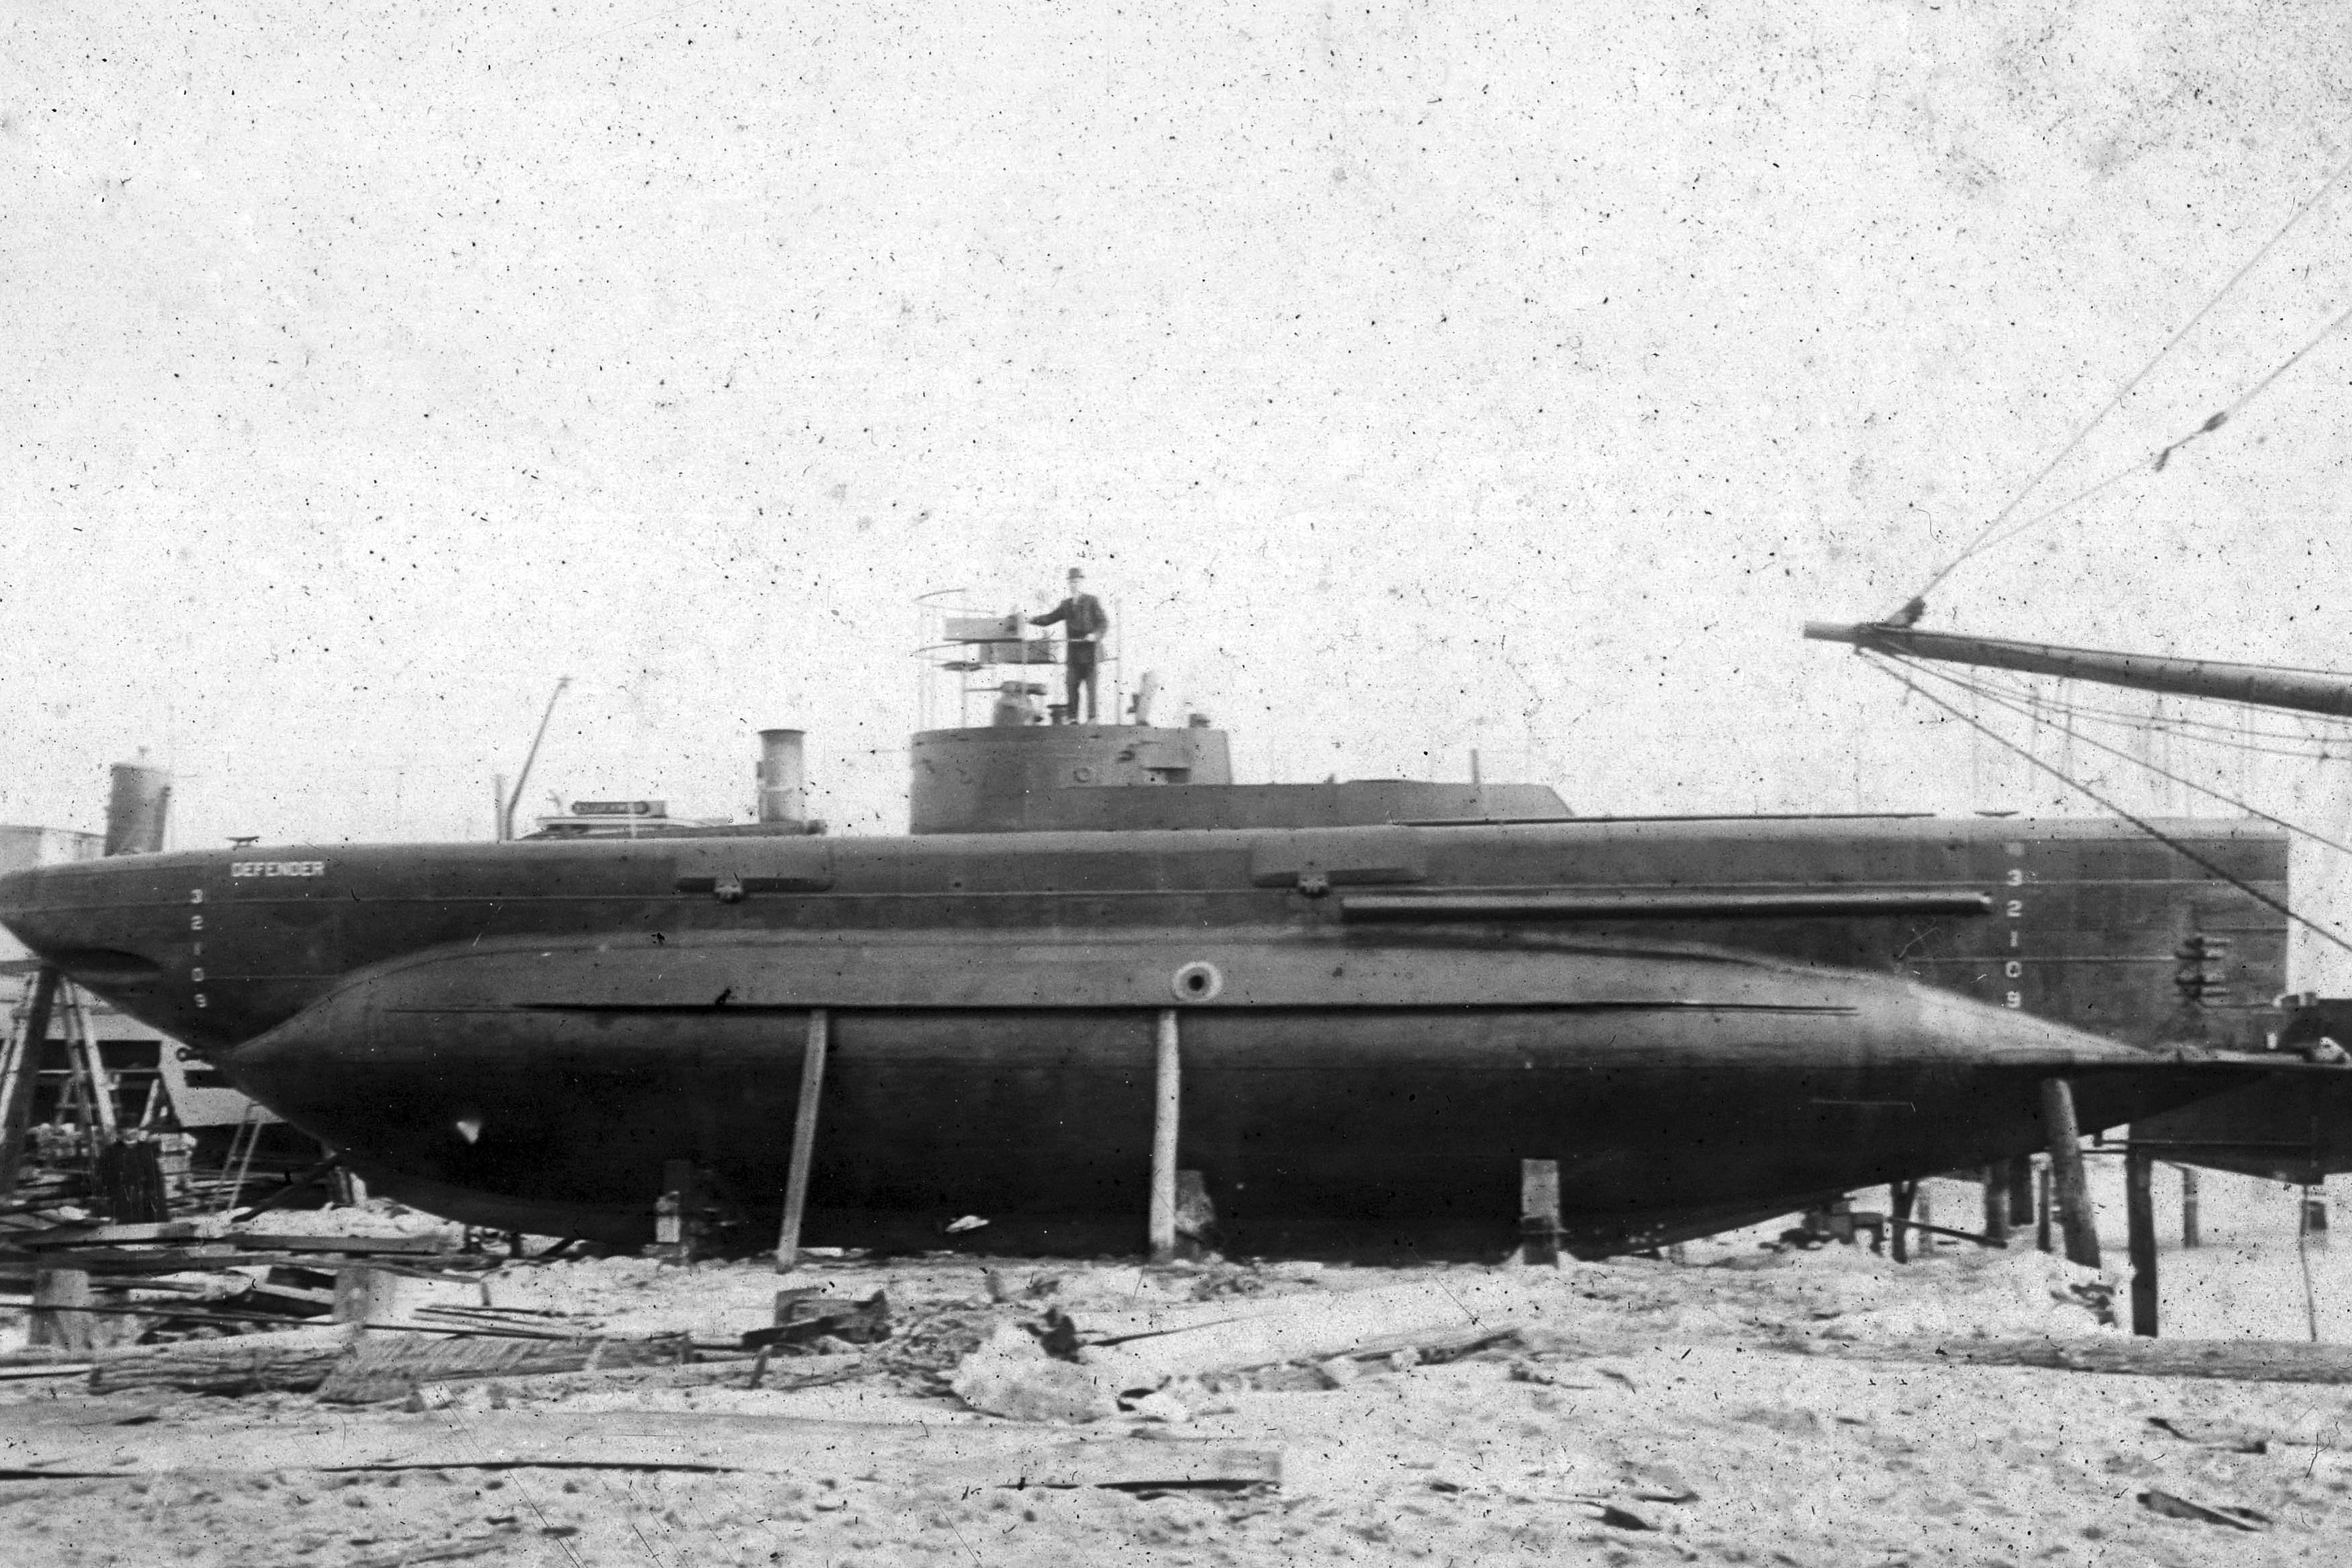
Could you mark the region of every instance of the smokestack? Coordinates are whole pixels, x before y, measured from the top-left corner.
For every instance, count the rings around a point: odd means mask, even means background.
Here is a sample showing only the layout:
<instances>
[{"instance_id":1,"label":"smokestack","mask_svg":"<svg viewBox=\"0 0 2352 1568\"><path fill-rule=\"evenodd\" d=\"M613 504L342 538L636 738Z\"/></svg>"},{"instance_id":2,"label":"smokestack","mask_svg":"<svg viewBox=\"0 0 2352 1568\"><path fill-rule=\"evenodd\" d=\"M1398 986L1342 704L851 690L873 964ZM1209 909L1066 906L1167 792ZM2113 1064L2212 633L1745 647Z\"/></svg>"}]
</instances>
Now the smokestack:
<instances>
[{"instance_id":1,"label":"smokestack","mask_svg":"<svg viewBox=\"0 0 2352 1568\"><path fill-rule=\"evenodd\" d=\"M805 821L803 752L804 731L795 729L770 729L760 731L761 756L758 770L759 795L758 819L764 823L797 823Z\"/></svg>"},{"instance_id":2,"label":"smokestack","mask_svg":"<svg viewBox=\"0 0 2352 1568\"><path fill-rule=\"evenodd\" d=\"M170 772L145 763L142 761L111 764L104 849L106 855L157 853L163 850L172 787Z\"/></svg>"}]
</instances>

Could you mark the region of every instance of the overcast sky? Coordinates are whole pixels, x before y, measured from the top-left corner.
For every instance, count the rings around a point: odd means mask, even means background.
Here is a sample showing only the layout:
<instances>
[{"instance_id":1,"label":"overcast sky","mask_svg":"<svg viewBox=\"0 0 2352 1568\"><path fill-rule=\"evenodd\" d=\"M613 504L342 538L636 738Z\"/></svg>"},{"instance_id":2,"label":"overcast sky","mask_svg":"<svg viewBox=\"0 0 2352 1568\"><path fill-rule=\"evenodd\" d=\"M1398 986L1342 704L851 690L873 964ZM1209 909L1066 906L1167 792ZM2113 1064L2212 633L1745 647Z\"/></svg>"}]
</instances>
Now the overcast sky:
<instances>
[{"instance_id":1,"label":"overcast sky","mask_svg":"<svg viewBox=\"0 0 2352 1568\"><path fill-rule=\"evenodd\" d=\"M899 829L921 592L1042 610L1076 563L1112 608L1124 662L1229 728L1249 779L1467 773L1552 781L1580 811L2048 807L2054 795L1799 624L1881 616L1921 586L2352 153L2352 49L2334 5L1238 5L1151 16L1091 5L270 7L18 6L0 44L0 503L6 523L0 820L97 826L107 764L143 745L181 772L177 841L487 836L492 773L516 768L556 677L571 675L531 795L662 795L685 813L747 809L757 727L807 727L815 809L848 830ZM2305 665L2352 667L2343 637L2352 338L2331 339L2219 433L1950 579L1931 626ZM2195 426L2352 301L2352 199L2339 189L2198 328L2046 487L2053 501ZM2272 806L2343 811L2342 789L2283 765L2244 780Z\"/></svg>"}]
</instances>

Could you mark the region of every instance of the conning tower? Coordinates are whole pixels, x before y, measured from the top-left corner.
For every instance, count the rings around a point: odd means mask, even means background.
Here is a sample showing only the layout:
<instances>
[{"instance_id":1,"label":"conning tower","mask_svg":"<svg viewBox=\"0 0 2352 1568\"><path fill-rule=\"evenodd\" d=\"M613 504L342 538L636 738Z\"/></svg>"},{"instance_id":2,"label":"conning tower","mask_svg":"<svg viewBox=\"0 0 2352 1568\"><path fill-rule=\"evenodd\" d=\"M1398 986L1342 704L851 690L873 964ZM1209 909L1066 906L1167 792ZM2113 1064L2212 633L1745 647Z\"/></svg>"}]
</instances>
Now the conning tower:
<instances>
[{"instance_id":1,"label":"conning tower","mask_svg":"<svg viewBox=\"0 0 2352 1568\"><path fill-rule=\"evenodd\" d=\"M910 830L915 834L1338 826L1420 821L1563 819L1571 814L1548 785L1360 779L1304 784L1235 784L1226 735L1196 711L1179 728L1150 723L1158 682L1147 673L1124 702L1113 684L1108 704L1133 722L1074 724L1042 701L1060 681L1056 639L1026 636L1022 616L950 607L950 591L925 598L922 712L954 711L958 724L917 731L910 746Z\"/></svg>"}]
</instances>

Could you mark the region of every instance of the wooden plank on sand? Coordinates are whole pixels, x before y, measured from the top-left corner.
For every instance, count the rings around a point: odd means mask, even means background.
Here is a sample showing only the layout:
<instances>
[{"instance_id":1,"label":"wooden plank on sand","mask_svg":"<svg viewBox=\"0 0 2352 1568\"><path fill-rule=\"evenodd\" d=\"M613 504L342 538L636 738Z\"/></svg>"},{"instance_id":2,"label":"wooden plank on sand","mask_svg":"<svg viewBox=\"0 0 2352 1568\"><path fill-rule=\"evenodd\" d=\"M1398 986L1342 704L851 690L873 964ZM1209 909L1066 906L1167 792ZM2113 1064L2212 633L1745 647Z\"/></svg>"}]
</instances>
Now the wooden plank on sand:
<instances>
[{"instance_id":1,"label":"wooden plank on sand","mask_svg":"<svg viewBox=\"0 0 2352 1568\"><path fill-rule=\"evenodd\" d=\"M2352 1346L2263 1340L2161 1340L2101 1334L2055 1340L1974 1340L1813 1341L1784 1347L1812 1354L1856 1360L2033 1368L2124 1375L2207 1378L2266 1383L2352 1384Z\"/></svg>"},{"instance_id":2,"label":"wooden plank on sand","mask_svg":"<svg viewBox=\"0 0 2352 1568\"><path fill-rule=\"evenodd\" d=\"M185 1470L242 1472L538 1466L730 1470L790 1476L801 1480L870 1474L882 1466L953 1477L966 1485L1016 1487L1262 1485L1279 1482L1280 1452L1213 1441L1116 1437L1076 1440L1036 1428L992 1425L922 1426L635 1410L565 1414L509 1410L474 1414L463 1425L395 1418L286 1419L222 1432L219 1441L193 1455L185 1426L165 1423L94 1429L47 1427L0 1433L0 1468L16 1477L154 1474Z\"/></svg>"}]
</instances>

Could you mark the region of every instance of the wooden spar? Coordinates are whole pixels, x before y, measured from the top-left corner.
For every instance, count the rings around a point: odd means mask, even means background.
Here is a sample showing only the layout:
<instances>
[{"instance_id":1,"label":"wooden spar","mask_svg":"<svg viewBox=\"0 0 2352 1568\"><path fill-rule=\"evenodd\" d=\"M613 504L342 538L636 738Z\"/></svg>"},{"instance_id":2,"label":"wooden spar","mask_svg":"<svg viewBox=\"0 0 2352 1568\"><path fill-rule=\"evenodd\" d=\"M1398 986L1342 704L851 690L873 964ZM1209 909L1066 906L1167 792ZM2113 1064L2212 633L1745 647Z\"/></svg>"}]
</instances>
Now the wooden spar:
<instances>
[{"instance_id":1,"label":"wooden spar","mask_svg":"<svg viewBox=\"0 0 2352 1568\"><path fill-rule=\"evenodd\" d=\"M2069 1262L2094 1268L2101 1267L2100 1251L2080 1147L2080 1133L2070 1085L2063 1078L2044 1079L2041 1086L2043 1129L2049 1148L2056 1191L2058 1219L2064 1237L2064 1253Z\"/></svg>"},{"instance_id":2,"label":"wooden spar","mask_svg":"<svg viewBox=\"0 0 2352 1568\"><path fill-rule=\"evenodd\" d=\"M2352 717L2352 678L2332 672L2130 654L1927 631L1885 624L1840 625L1808 622L1803 634L1808 639L1841 642L1884 654L2016 670L2166 693L2199 697L2337 717Z\"/></svg>"},{"instance_id":3,"label":"wooden spar","mask_svg":"<svg viewBox=\"0 0 2352 1568\"><path fill-rule=\"evenodd\" d=\"M1175 1257L1176 1245L1177 1175L1181 1075L1180 1040L1177 1011L1171 1007L1159 1011L1156 1032L1154 1120L1148 1222L1149 1256L1153 1262L1168 1262Z\"/></svg>"},{"instance_id":4,"label":"wooden spar","mask_svg":"<svg viewBox=\"0 0 2352 1568\"><path fill-rule=\"evenodd\" d=\"M2158 1264L2152 1197L2153 1154L2137 1144L2126 1147L2126 1177L2129 1259L2131 1266L2131 1328L2134 1334L2153 1339L2158 1335Z\"/></svg>"},{"instance_id":5,"label":"wooden spar","mask_svg":"<svg viewBox=\"0 0 2352 1568\"><path fill-rule=\"evenodd\" d=\"M2195 1249L2201 1247L2201 1232L2200 1221L2200 1196L2199 1175L2196 1167L2185 1164L2179 1167L2181 1178L2182 1249Z\"/></svg>"},{"instance_id":6,"label":"wooden spar","mask_svg":"<svg viewBox=\"0 0 2352 1568\"><path fill-rule=\"evenodd\" d=\"M785 1271L796 1267L806 1202L810 1169L828 1045L829 1023L827 1009L814 1008L809 1015L793 1133L790 1154L783 1211L775 1257L777 1270Z\"/></svg>"},{"instance_id":7,"label":"wooden spar","mask_svg":"<svg viewBox=\"0 0 2352 1568\"><path fill-rule=\"evenodd\" d=\"M22 1032L5 1044L5 1055L0 1055L0 1200L13 1195L17 1184L42 1048L47 1036L60 973L45 964L37 971Z\"/></svg>"}]
</instances>

